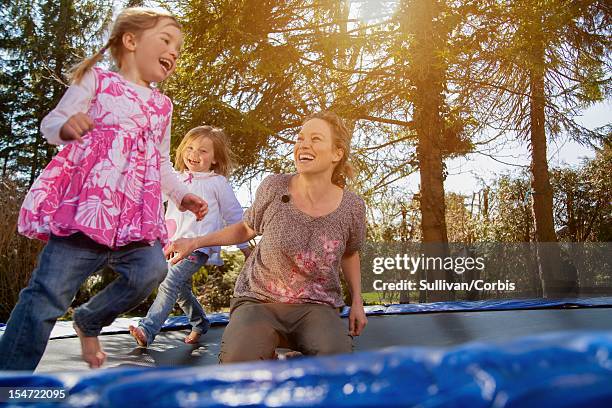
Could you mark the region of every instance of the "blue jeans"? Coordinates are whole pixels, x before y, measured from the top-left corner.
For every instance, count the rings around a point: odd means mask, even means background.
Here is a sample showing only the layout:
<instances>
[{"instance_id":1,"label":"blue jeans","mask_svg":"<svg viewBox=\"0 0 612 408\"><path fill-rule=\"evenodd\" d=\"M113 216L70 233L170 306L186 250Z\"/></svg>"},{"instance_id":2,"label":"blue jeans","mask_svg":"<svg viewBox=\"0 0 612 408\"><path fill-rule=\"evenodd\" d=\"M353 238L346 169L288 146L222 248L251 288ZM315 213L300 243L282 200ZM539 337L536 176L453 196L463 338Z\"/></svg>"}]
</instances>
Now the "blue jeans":
<instances>
[{"instance_id":1,"label":"blue jeans","mask_svg":"<svg viewBox=\"0 0 612 408\"><path fill-rule=\"evenodd\" d=\"M0 370L34 370L42 357L56 319L64 315L82 283L92 274L107 265L113 268L120 276L86 303L76 309L73 316L75 322L85 336L97 336L103 327L111 324L118 315L132 309L144 300L161 281L167 272L167 263L164 257L161 244L157 242L152 246L140 243L113 250L98 244L82 234L76 234L69 237L60 237L52 236L40 254L37 267L34 271L27 287L20 292L18 303L12 311L4 335L0 337Z\"/></svg>"},{"instance_id":2,"label":"blue jeans","mask_svg":"<svg viewBox=\"0 0 612 408\"><path fill-rule=\"evenodd\" d=\"M139 322L139 327L142 328L147 338L147 344L151 344L177 302L189 319L193 331L202 334L208 331L210 324L204 310L192 291L192 277L207 261L209 255L196 251L189 256L170 268L165 279L160 285L156 299L148 311L147 316Z\"/></svg>"}]
</instances>

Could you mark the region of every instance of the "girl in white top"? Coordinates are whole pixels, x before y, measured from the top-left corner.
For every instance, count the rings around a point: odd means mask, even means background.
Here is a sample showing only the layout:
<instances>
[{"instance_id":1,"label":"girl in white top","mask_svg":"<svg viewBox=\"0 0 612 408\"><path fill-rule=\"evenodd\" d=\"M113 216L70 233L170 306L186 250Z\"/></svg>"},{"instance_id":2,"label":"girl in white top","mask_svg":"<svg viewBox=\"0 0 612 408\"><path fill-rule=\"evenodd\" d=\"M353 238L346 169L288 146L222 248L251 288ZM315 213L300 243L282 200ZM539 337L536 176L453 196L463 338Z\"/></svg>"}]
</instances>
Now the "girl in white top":
<instances>
[{"instance_id":1,"label":"girl in white top","mask_svg":"<svg viewBox=\"0 0 612 408\"><path fill-rule=\"evenodd\" d=\"M177 149L175 163L178 170L182 172L180 177L189 191L202 197L208 202L208 215L199 223L193 215L180 211L173 202L169 202L165 217L170 240L195 237L213 232L242 221L243 211L231 187L226 178L230 172L231 167L230 152L222 129L207 126L199 126L188 132ZM140 321L138 327L130 326L130 332L140 346L145 347L152 343L164 322L177 302L190 320L192 331L185 339L186 344L197 344L201 335L208 330L210 323L202 307L192 292L192 275L205 264L222 265L219 246L195 249L188 257L170 268L167 276L160 286L157 296L146 317ZM238 246L246 257L251 253L247 243L243 243Z\"/></svg>"}]
</instances>

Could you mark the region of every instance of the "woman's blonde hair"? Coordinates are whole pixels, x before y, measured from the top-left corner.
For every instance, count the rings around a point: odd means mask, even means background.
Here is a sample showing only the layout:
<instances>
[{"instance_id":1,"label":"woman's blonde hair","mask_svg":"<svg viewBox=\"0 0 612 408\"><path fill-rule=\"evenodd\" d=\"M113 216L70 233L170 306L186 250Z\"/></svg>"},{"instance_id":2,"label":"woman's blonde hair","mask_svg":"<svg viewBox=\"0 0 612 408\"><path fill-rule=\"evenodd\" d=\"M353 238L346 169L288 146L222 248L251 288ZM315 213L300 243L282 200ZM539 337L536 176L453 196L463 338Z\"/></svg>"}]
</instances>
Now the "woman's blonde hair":
<instances>
[{"instance_id":1,"label":"woman's blonde hair","mask_svg":"<svg viewBox=\"0 0 612 408\"><path fill-rule=\"evenodd\" d=\"M70 70L69 77L72 83L76 83L80 82L86 72L102 59L106 50L109 49L112 57L116 65L121 68L121 58L123 51L123 34L128 33L139 34L143 31L155 27L161 19L170 19L178 29L182 29L181 25L173 15L162 9L157 9L141 7L131 7L121 11L115 20L107 43L91 57L85 59Z\"/></svg>"},{"instance_id":2,"label":"woman's blonde hair","mask_svg":"<svg viewBox=\"0 0 612 408\"><path fill-rule=\"evenodd\" d=\"M189 143L201 137L209 138L213 144L213 153L215 163L211 165L211 169L217 174L222 175L227 178L230 174L233 167L232 155L226 135L222 129L207 125L203 125L192 129L184 136L176 151L175 158L175 167L180 171L185 171L187 168L184 162L184 151Z\"/></svg>"},{"instance_id":3,"label":"woman's blonde hair","mask_svg":"<svg viewBox=\"0 0 612 408\"><path fill-rule=\"evenodd\" d=\"M333 112L329 111L320 111L312 114L306 117L302 123L303 124L313 119L320 119L325 121L331 127L332 131L333 145L337 148L343 151L342 157L335 167L332 174L332 183L342 188L346 186L348 180L354 177L354 170L352 165L349 160L350 158L350 148L352 136L341 118Z\"/></svg>"}]
</instances>

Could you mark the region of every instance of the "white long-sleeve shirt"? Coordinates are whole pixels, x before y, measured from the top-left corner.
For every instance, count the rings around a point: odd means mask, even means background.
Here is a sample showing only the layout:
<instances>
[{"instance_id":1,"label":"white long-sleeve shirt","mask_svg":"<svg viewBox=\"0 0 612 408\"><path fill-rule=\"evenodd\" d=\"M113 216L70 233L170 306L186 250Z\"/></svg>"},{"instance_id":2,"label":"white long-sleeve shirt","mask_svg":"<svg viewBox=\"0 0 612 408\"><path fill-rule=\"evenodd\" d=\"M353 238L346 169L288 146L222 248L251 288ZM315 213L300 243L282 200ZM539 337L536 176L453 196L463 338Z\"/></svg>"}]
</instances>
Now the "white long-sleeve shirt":
<instances>
[{"instance_id":1,"label":"white long-sleeve shirt","mask_svg":"<svg viewBox=\"0 0 612 408\"><path fill-rule=\"evenodd\" d=\"M198 222L193 214L189 212L180 212L174 203L169 202L165 217L170 240L175 240L179 238L190 238L208 234L228 226L243 221L243 210L235 195L231 186L226 178L212 172L185 172L178 175L189 191L201 197L208 202L208 212L205 218ZM203 252L209 255L208 265L224 265L220 257L220 246L211 247L201 248L197 251ZM248 242L237 245L241 249L248 247Z\"/></svg>"},{"instance_id":2,"label":"white long-sleeve shirt","mask_svg":"<svg viewBox=\"0 0 612 408\"><path fill-rule=\"evenodd\" d=\"M56 107L42 120L40 130L50 144L63 145L72 142L62 140L59 135L61 128L71 116L79 112L87 113L96 90L96 79L93 71L89 70L78 84L74 83L67 90ZM169 158L171 133L171 124L168 124L166 131L159 149L161 160L160 164L161 186L163 193L179 206L188 190L178 178L178 174L173 168ZM130 82L126 80L128 84L139 96L143 100L148 100L153 89Z\"/></svg>"}]
</instances>

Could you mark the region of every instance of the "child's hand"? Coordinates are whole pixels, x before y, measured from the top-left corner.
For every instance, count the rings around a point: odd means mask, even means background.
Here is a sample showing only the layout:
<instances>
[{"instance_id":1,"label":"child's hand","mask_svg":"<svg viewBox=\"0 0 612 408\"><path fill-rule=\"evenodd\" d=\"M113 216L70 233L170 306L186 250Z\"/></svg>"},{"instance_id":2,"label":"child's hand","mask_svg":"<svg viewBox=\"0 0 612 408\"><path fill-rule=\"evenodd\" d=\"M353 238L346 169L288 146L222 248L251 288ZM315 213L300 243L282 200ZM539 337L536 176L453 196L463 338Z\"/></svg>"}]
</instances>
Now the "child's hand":
<instances>
[{"instance_id":1,"label":"child's hand","mask_svg":"<svg viewBox=\"0 0 612 408\"><path fill-rule=\"evenodd\" d=\"M171 242L164 250L165 257L169 260L172 265L174 265L191 254L196 248L192 245L195 239L185 238L180 238L175 241Z\"/></svg>"},{"instance_id":2,"label":"child's hand","mask_svg":"<svg viewBox=\"0 0 612 408\"><path fill-rule=\"evenodd\" d=\"M198 221L202 220L208 211L208 203L198 196L191 193L189 193L184 196L179 209L181 211L190 210L195 216Z\"/></svg>"},{"instance_id":3,"label":"child's hand","mask_svg":"<svg viewBox=\"0 0 612 408\"><path fill-rule=\"evenodd\" d=\"M79 143L83 143L82 137L84 134L93 129L94 123L90 117L84 113L80 112L71 116L64 124L61 128L59 133L60 139L66 141L70 141L75 140Z\"/></svg>"}]
</instances>

